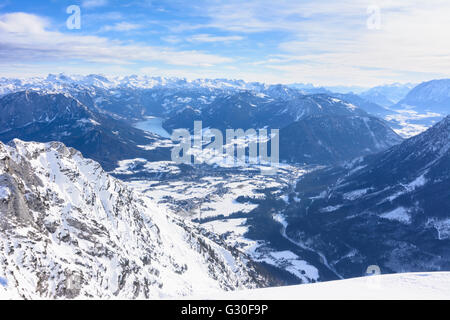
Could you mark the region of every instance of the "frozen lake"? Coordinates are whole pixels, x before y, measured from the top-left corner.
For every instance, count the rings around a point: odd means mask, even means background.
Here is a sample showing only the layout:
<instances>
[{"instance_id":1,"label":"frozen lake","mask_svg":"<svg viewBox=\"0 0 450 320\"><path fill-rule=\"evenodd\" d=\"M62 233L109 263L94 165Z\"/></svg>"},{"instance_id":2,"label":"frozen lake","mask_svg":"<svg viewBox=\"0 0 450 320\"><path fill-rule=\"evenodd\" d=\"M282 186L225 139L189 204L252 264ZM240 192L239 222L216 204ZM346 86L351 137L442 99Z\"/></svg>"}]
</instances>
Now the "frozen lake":
<instances>
[{"instance_id":1,"label":"frozen lake","mask_svg":"<svg viewBox=\"0 0 450 320\"><path fill-rule=\"evenodd\" d=\"M171 135L162 127L163 119L156 117L148 117L145 121L137 122L134 126L139 129L156 134L164 138L166 138L170 139Z\"/></svg>"}]
</instances>

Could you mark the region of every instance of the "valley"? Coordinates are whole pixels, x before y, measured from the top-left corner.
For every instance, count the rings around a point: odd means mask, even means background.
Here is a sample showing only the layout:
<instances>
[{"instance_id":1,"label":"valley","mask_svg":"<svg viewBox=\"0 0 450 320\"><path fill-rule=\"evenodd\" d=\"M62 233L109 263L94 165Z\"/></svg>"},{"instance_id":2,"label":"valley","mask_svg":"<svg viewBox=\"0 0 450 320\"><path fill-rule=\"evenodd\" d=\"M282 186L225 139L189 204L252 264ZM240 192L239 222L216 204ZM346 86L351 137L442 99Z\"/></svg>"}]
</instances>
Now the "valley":
<instances>
[{"instance_id":1,"label":"valley","mask_svg":"<svg viewBox=\"0 0 450 320\"><path fill-rule=\"evenodd\" d=\"M324 282L363 276L371 265L380 266L382 273L447 270L449 264L447 195L447 139L450 131L441 109L437 111L408 107L400 102L395 106L383 107L353 94L341 94L315 89L311 92L286 86L216 80L190 82L144 78L111 79L95 75L79 79L56 75L40 81L13 81L14 85L2 86L0 121L4 129L0 134L7 159L25 158L31 169L42 172L38 179L25 173L5 169L0 182L2 204L7 206L8 226L16 224L14 216L22 217L23 228L37 228L30 245L18 251L11 246L19 234L8 232L8 237L3 239L4 261L12 261L16 251L29 258L21 262L22 267L31 271L29 262L38 258L58 265L58 276L32 271L27 281L39 283L49 278L53 287L40 287L38 295L45 297L90 295L103 290L104 297L138 298L195 295L204 290L230 290ZM171 150L178 144L170 139L171 130L183 128L193 133L195 121L202 121L205 136L212 127L220 130L253 128L280 129L280 162L273 167L275 174L263 174L264 165L235 162L229 166L203 148L195 151L203 164L178 164L171 159ZM147 228L153 233L152 224L170 235L172 226L179 236L165 247L145 245L145 240L136 238L132 245L125 237L130 231L139 236ZM96 192L110 192L111 183L121 190L105 194L95 209L99 216L85 227L86 213ZM80 269L59 256L60 245L87 258L90 262ZM93 284L78 291L66 291L67 273L80 274ZM147 250L160 256L153 263L156 267L147 271L147 262L135 259ZM125 221L114 213L125 205L127 214L138 211L145 216L141 222L134 214ZM210 287L196 287L185 274L190 269ZM7 283L24 281L6 268L0 276ZM180 251L200 254L193 262L183 253L178 261L166 253ZM33 212L48 212L42 206L53 209L51 225ZM53 249L32 253L30 249L43 241ZM85 162L84 157L97 161L88 171L76 168ZM87 268L106 271L108 279L92 275ZM11 188L18 178L26 180L27 189ZM173 266L174 275L160 276L161 268ZM23 297L35 297L32 288L16 293ZM98 241L108 248L105 256L97 252ZM443 194L437 200L442 208L434 207L431 194ZM50 192L53 187L66 204L62 205ZM117 236L95 230L117 229ZM160 225L164 216L170 221L165 230ZM109 220L110 225L101 227L95 221ZM18 117L14 112L20 105L24 116ZM151 207L153 222L144 218ZM144 272L150 272L154 280L150 284ZM126 209L136 201L140 209ZM78 182L80 174L87 176L85 182ZM130 244L126 258L121 250ZM98 179L93 168L103 170ZM87 252L79 246L86 241ZM45 193L42 184L51 186ZM118 196L114 207L109 202ZM110 248L111 241L120 241ZM381 99L376 93L371 99ZM28 190L35 190L31 198ZM250 139L243 146L249 147Z\"/></svg>"}]
</instances>

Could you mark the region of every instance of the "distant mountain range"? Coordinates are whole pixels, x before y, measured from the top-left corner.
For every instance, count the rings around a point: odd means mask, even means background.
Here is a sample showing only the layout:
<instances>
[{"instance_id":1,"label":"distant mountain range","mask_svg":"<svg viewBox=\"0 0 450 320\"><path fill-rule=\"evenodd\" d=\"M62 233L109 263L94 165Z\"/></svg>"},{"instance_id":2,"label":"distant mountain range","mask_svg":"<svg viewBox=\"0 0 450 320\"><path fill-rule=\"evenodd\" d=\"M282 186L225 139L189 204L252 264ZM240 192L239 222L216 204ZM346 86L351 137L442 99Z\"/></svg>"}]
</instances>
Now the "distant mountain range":
<instances>
[{"instance_id":1,"label":"distant mountain range","mask_svg":"<svg viewBox=\"0 0 450 320\"><path fill-rule=\"evenodd\" d=\"M416 85L409 83L406 84L394 83L374 87L369 89L357 86L330 86L318 87L311 84L293 84L289 86L301 90L307 94L324 93L328 94L347 95L359 96L359 99L362 99L369 103L375 104L384 108L387 108L397 103L407 95Z\"/></svg>"},{"instance_id":2,"label":"distant mountain range","mask_svg":"<svg viewBox=\"0 0 450 320\"><path fill-rule=\"evenodd\" d=\"M187 107L172 113L164 124L166 129L185 128L193 129L193 123L197 120L203 121L203 126L223 130L230 128L262 128L266 127L280 129L280 155L283 160L290 162L301 163L328 164L387 149L391 146L401 142L401 138L394 133L384 121L367 113L353 104L325 94L320 94L295 97L288 100L276 100L269 96L262 96L246 91L218 98L210 104L203 108L197 108Z\"/></svg>"},{"instance_id":3,"label":"distant mountain range","mask_svg":"<svg viewBox=\"0 0 450 320\"><path fill-rule=\"evenodd\" d=\"M397 84L386 85L374 87L369 90L362 92L359 95L363 98L373 103L375 103L383 107L390 107L394 105L404 98L416 85L412 84Z\"/></svg>"},{"instance_id":4,"label":"distant mountain range","mask_svg":"<svg viewBox=\"0 0 450 320\"><path fill-rule=\"evenodd\" d=\"M15 138L30 141L46 142L55 141L60 141L82 152L85 156L100 162L107 171L115 168L118 160L141 157L151 160L161 160L169 158L169 150L163 149L158 149L150 151L142 149L138 146L152 144L160 138L135 128L128 123L120 119L116 119L112 116L87 107L67 93L44 93L33 91L23 91L0 97L0 122L1 128L0 141L8 142Z\"/></svg>"},{"instance_id":5,"label":"distant mountain range","mask_svg":"<svg viewBox=\"0 0 450 320\"><path fill-rule=\"evenodd\" d=\"M337 93L342 94L353 93L358 94L367 90L367 87L357 86L317 86L313 84L307 83L309 84L299 83L294 83L289 85L290 87L303 90L306 92L313 93Z\"/></svg>"},{"instance_id":6,"label":"distant mountain range","mask_svg":"<svg viewBox=\"0 0 450 320\"><path fill-rule=\"evenodd\" d=\"M104 101L108 104L113 105L123 99L127 98L130 106L134 107L138 104L153 104L151 100L146 100L154 94L161 96L158 89L164 89L169 96L175 92L180 94L184 91L191 93L204 93L209 96L218 93L228 93L243 90L265 94L277 99L288 99L302 95L320 94L360 96L359 101L363 100L367 103L377 104L383 108L394 104L403 98L414 85L408 84L404 85L396 84L376 87L369 90L361 87L317 87L311 84L272 85L256 82L247 82L240 80L214 79L201 79L189 81L185 79L141 76L107 77L101 75L75 76L60 74L51 74L45 78L16 79L0 78L0 95L29 89L50 92L68 92L74 95L82 91L88 91L91 96L98 95L91 103L102 103L102 99L105 94L113 101ZM389 103L378 103L376 97L382 95ZM372 110L366 109L361 104L361 107L371 114ZM152 94L146 95L151 88Z\"/></svg>"},{"instance_id":7,"label":"distant mountain range","mask_svg":"<svg viewBox=\"0 0 450 320\"><path fill-rule=\"evenodd\" d=\"M22 122L10 118L12 109L2 114L4 125L0 138L4 143L16 137L27 140L34 139L40 141L58 140L78 149L87 156L101 162L106 169L113 169L117 161L125 158L142 158L150 160L168 159L168 149L151 147L146 150L142 147L158 144L158 138L134 128L133 124L150 116L162 117L163 126L170 132L176 128L192 128L194 120L202 120L206 126L222 129L231 128L260 128L265 126L282 129L283 160L290 162L328 164L383 150L401 141L388 127L407 137L426 129L446 114L450 104L448 94L448 80L437 80L421 84L408 93L413 84L396 84L376 87L359 94L349 93L335 93L326 88L320 88L309 85L288 86L284 85L268 85L256 82L248 83L240 80L208 79L189 81L184 79L135 76L109 78L101 75L73 76L58 74L44 78L18 79L0 78L0 94L3 92L2 105L8 95L20 92L37 92L40 96L62 94L67 99L72 99L89 115L75 114L64 116L68 111L64 109L58 119L46 118L47 111L39 109L20 118ZM318 120L317 115L335 117L344 104L351 104L357 108L357 112L348 112L342 122L354 117L352 121L346 123L345 128L329 119ZM397 114L405 109L428 115ZM105 146L105 150L92 147L100 142ZM7 97L14 106L13 99L20 99L20 95ZM383 103L377 100L382 96L388 100ZM332 107L325 107L321 105L332 103ZM302 141L291 137L305 137ZM325 112L313 106L324 107ZM305 119L314 115L314 121ZM322 145L317 145L316 140L321 140ZM379 118L386 118L390 122L385 122ZM76 126L72 120L80 121ZM346 146L339 142L346 140ZM343 103L333 102L332 98ZM118 147L111 148L116 142Z\"/></svg>"},{"instance_id":8,"label":"distant mountain range","mask_svg":"<svg viewBox=\"0 0 450 320\"><path fill-rule=\"evenodd\" d=\"M423 83L406 93L408 85L385 86L358 93L337 93L324 88L248 83L238 80L194 80L141 77L68 76L60 74L25 80L0 78L0 145L0 247L5 248L0 253L0 293L22 298L156 298L188 295L217 290L228 290L332 280L364 275L369 265L378 265L383 273L450 270L450 115L421 134L404 141L390 127L393 123L399 125L411 114L419 122L425 112L440 120L448 109L450 86L447 79ZM187 166L170 163L171 140L137 128L137 123L157 116L167 131L179 128L192 129L195 120L203 120L203 128L280 129L280 155L283 162L277 169L279 175L263 177L256 168L230 168L211 165ZM134 191L105 171L112 172L143 192ZM165 206L167 210L156 207L155 202Z\"/></svg>"},{"instance_id":9,"label":"distant mountain range","mask_svg":"<svg viewBox=\"0 0 450 320\"><path fill-rule=\"evenodd\" d=\"M63 75L50 75L44 79L17 80L0 79L0 91L9 93L0 98L1 121L4 125L0 137L1 141L7 142L14 138L44 142L56 140L78 149L86 156L98 161L108 170L113 170L119 160L137 158L152 160L168 160L170 150L166 148L142 147L158 144L158 138L133 127L134 123L148 116L162 117L164 126L169 132L178 128L192 128L195 120L202 120L205 127L224 129L231 128L256 129L267 127L281 130L281 153L284 161L301 163L328 164L383 150L401 141L385 122L374 115L382 115L387 110L352 94L307 94L303 91L286 86L223 80L200 80L192 81L134 76L111 79L96 75L81 77L71 77ZM374 114L369 115L363 108Z\"/></svg>"},{"instance_id":10,"label":"distant mountain range","mask_svg":"<svg viewBox=\"0 0 450 320\"><path fill-rule=\"evenodd\" d=\"M405 98L398 102L393 108L405 108L420 112L421 113L434 112L446 115L450 113L450 79L445 79L441 80L434 80L427 82L425 82L417 86L407 94Z\"/></svg>"}]
</instances>

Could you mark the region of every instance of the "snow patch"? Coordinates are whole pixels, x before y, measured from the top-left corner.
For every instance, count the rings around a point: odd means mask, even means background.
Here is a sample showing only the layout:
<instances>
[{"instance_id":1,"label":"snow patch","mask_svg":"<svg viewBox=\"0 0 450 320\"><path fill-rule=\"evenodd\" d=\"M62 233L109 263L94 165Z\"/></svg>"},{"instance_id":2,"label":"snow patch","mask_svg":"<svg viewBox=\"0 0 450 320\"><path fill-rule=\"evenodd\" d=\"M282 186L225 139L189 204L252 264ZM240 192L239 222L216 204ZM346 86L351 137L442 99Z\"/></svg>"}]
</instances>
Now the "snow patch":
<instances>
[{"instance_id":1,"label":"snow patch","mask_svg":"<svg viewBox=\"0 0 450 320\"><path fill-rule=\"evenodd\" d=\"M399 207L392 211L383 214L379 217L390 220L394 221L398 221L405 224L410 224L411 222L411 217L408 213L406 209L403 207Z\"/></svg>"},{"instance_id":2,"label":"snow patch","mask_svg":"<svg viewBox=\"0 0 450 320\"><path fill-rule=\"evenodd\" d=\"M11 195L11 192L9 188L2 186L0 186L0 200L8 200Z\"/></svg>"},{"instance_id":3,"label":"snow patch","mask_svg":"<svg viewBox=\"0 0 450 320\"><path fill-rule=\"evenodd\" d=\"M328 206L324 208L323 208L319 211L322 213L328 213L333 212L339 210L342 206L343 205L338 205L336 206Z\"/></svg>"},{"instance_id":4,"label":"snow patch","mask_svg":"<svg viewBox=\"0 0 450 320\"><path fill-rule=\"evenodd\" d=\"M450 239L450 219L440 220L436 220L432 219L434 220L429 220L426 225L430 225L436 229L438 233L438 239L441 240Z\"/></svg>"},{"instance_id":5,"label":"snow patch","mask_svg":"<svg viewBox=\"0 0 450 320\"><path fill-rule=\"evenodd\" d=\"M427 180L425 177L425 173L423 174L410 183L406 185L402 185L404 186L407 192L410 192L416 189L416 188L424 186L426 184Z\"/></svg>"},{"instance_id":6,"label":"snow patch","mask_svg":"<svg viewBox=\"0 0 450 320\"><path fill-rule=\"evenodd\" d=\"M344 194L343 197L344 199L352 201L353 200L355 200L367 194L367 193L369 189L367 187L366 189L354 190L356 191L349 192Z\"/></svg>"}]
</instances>

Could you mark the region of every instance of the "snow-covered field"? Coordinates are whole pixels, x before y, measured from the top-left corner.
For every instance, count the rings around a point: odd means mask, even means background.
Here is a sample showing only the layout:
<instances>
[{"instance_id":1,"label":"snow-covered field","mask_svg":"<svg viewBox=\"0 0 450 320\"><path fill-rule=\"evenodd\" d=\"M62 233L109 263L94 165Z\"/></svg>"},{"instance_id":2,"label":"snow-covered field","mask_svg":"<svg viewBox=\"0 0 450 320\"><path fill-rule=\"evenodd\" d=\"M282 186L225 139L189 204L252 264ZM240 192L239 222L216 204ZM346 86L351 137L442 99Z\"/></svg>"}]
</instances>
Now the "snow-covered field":
<instances>
[{"instance_id":1,"label":"snow-covered field","mask_svg":"<svg viewBox=\"0 0 450 320\"><path fill-rule=\"evenodd\" d=\"M410 300L421 299L419 300L434 299L450 299L450 272L437 272L435 273L414 273L383 275L373 276L311 284L285 287L239 291L227 293L220 293L213 295L214 299L251 300L314 300L318 299L333 300L396 300L400 299ZM195 297L200 300L207 299L211 299L211 295L208 297Z\"/></svg>"},{"instance_id":2,"label":"snow-covered field","mask_svg":"<svg viewBox=\"0 0 450 320\"><path fill-rule=\"evenodd\" d=\"M399 110L394 110L398 113L386 116L385 119L392 124L395 123L396 125L392 127L396 133L404 138L409 138L413 136L417 135L425 131L430 127L439 121L443 117L441 114L430 112L423 114L411 109L403 109Z\"/></svg>"},{"instance_id":3,"label":"snow-covered field","mask_svg":"<svg viewBox=\"0 0 450 320\"><path fill-rule=\"evenodd\" d=\"M136 161L140 162L140 166L146 173L156 173L155 168L163 168L165 174L169 174L171 178L162 182L157 179L145 178L128 181L128 185L134 189L143 193L153 202L166 209L196 224L199 228L217 235L228 245L235 248L239 248L240 252L250 256L253 261L260 262L285 270L304 282L317 281L319 277L318 270L293 252L273 248L267 240L261 240L249 239L246 234L249 230L247 221L251 216L253 210L259 206L251 201L238 201L239 198L254 199L261 200L267 197L261 190L272 188L271 195L288 202L287 194L294 182L308 171L304 168L281 165L278 169L281 173L273 177L257 174L247 174L247 168L242 168L231 172L218 170L212 171L201 171L184 176L175 164L170 162L157 162L149 163L142 159L135 159L121 162L121 167L114 172L120 174L133 173Z\"/></svg>"},{"instance_id":4,"label":"snow-covered field","mask_svg":"<svg viewBox=\"0 0 450 320\"><path fill-rule=\"evenodd\" d=\"M248 213L258 206L252 203L243 201L236 201L240 197L252 199L262 199L266 196L260 191L267 188L275 188L281 199L283 189L289 187L291 183L307 172L301 168L285 166L278 169L281 173L275 176L267 176L256 174L247 174L244 168L233 173L220 174L219 172L207 173L202 173L195 179L190 176L185 177L181 176L161 182L159 177L152 178L135 179L128 181L128 185L134 189L142 192L152 200L169 209L197 221L200 219L203 224L209 221L203 221L220 217L226 218L236 213ZM133 174L137 165L142 168L142 172L151 173L166 173L177 176L180 172L180 168L171 161L155 162L148 162L142 159L120 161L121 166L112 173L123 175ZM222 228L218 226L218 231Z\"/></svg>"}]
</instances>

